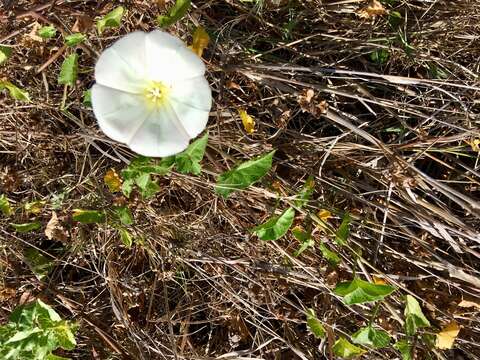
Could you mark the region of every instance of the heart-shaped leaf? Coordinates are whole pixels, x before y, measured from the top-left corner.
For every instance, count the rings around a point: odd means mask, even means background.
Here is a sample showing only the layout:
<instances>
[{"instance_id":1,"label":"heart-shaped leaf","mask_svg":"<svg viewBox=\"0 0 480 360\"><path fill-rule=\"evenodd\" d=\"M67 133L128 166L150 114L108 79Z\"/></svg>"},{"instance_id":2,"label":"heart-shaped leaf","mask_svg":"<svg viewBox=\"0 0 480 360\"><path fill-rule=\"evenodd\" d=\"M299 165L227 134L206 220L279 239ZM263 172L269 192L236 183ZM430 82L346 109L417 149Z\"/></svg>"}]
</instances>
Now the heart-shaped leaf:
<instances>
[{"instance_id":1,"label":"heart-shaped leaf","mask_svg":"<svg viewBox=\"0 0 480 360\"><path fill-rule=\"evenodd\" d=\"M272 165L273 156L276 151L272 151L267 154L242 163L233 169L220 175L217 180L216 193L226 198L231 193L235 191L235 190L244 189L261 179L270 169Z\"/></svg>"},{"instance_id":2,"label":"heart-shaped leaf","mask_svg":"<svg viewBox=\"0 0 480 360\"><path fill-rule=\"evenodd\" d=\"M252 229L252 232L256 235L262 240L266 241L271 240L276 240L284 236L292 224L294 219L295 214L295 210L293 208L289 208L280 215L272 217L266 222Z\"/></svg>"},{"instance_id":3,"label":"heart-shaped leaf","mask_svg":"<svg viewBox=\"0 0 480 360\"><path fill-rule=\"evenodd\" d=\"M380 300L392 293L396 289L389 285L379 285L368 282L356 277L351 281L339 283L334 290L335 294L343 297L345 303L349 305L370 302Z\"/></svg>"}]
</instances>

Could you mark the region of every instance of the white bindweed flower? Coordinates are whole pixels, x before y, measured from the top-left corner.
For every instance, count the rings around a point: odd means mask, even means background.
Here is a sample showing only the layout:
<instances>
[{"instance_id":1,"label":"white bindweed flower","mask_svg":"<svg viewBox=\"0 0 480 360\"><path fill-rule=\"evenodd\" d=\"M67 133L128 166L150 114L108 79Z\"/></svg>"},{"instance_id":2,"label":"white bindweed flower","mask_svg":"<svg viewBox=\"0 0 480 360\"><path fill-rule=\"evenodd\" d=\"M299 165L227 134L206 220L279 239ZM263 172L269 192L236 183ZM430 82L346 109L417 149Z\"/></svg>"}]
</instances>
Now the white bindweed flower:
<instances>
[{"instance_id":1,"label":"white bindweed flower","mask_svg":"<svg viewBox=\"0 0 480 360\"><path fill-rule=\"evenodd\" d=\"M169 156L183 151L189 145L189 140L200 134L206 126L212 102L211 90L204 76L205 68L202 60L195 54L179 39L167 33L158 30L149 33L133 32L120 39L102 53L95 67L96 84L92 87L92 106L100 127L107 136L119 142L125 143L135 152L144 156L159 157Z\"/></svg>"}]
</instances>

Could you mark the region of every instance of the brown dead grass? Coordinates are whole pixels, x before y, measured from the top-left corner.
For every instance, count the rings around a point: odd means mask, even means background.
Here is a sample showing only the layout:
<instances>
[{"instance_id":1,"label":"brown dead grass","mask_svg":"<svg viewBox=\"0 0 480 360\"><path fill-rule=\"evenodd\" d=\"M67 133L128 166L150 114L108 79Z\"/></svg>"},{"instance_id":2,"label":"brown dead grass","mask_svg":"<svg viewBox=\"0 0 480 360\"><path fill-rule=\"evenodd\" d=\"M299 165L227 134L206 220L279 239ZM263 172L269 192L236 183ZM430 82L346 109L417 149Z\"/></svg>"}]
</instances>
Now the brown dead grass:
<instances>
[{"instance_id":1,"label":"brown dead grass","mask_svg":"<svg viewBox=\"0 0 480 360\"><path fill-rule=\"evenodd\" d=\"M380 277L400 288L379 310L377 323L397 339L401 336L402 295L409 293L419 298L434 332L453 318L463 327L452 351L428 350L423 342L416 345L416 359L479 359L479 307L460 307L462 300L479 301L479 152L469 144L479 137L480 4L475 1L435 2L399 1L389 8L400 12L407 20L396 27L389 26L387 15L362 20L356 13L366 2L266 1L256 5L234 1L196 1L188 17L168 30L189 42L194 25L202 24L211 34L212 42L204 54L215 102L209 125L210 141L200 178L173 173L158 180L162 190L150 201L127 199L136 219L134 233L143 240L131 249L125 248L111 226L82 226L70 220L72 208L110 208L115 199L102 182L108 168L122 169L133 154L120 144L113 143L98 130L92 111L82 104L82 92L92 85L96 55L118 37L135 29L152 30L159 10L153 1L127 1L127 18L121 28L107 31L100 39L90 27L86 45L79 49L81 74L76 87L65 92L68 112L60 111L65 89L55 81L63 58L61 38L40 44L27 36L36 22L50 22L67 34L79 15L92 19L111 10L111 2L57 1L47 6L31 1L20 1L8 11L0 6L0 43L14 46L14 54L0 74L29 91L33 102L26 105L0 97L0 190L18 206L34 199L52 200L55 195L66 194L60 209L55 210L70 235L66 243L48 241L42 232L25 235L12 232L8 222L26 222L31 218L19 209L12 219L0 219L2 290L0 317L4 318L27 295L44 297L67 317L77 320L81 325L73 358L176 359L329 359L333 337L321 343L307 332L304 311L313 308L332 334L351 334L369 321L370 306L345 306L331 291L338 281L351 279L354 268L363 278ZM337 228L342 212L352 213L351 248L362 255L356 260L348 249L341 249L323 232L315 231L315 242L326 242L343 257L339 269L330 268L316 247L295 258L292 254L300 245L290 234L280 241L264 243L249 234L248 229L268 218L277 207L285 206L310 174L316 177L315 196L295 222L302 225L310 214L326 208L335 215L328 223ZM214 177L238 161L276 148L273 172L261 184L222 200L213 193ZM32 245L54 258L56 266L46 282L38 282L23 260L23 250ZM303 112L298 100L306 89L314 89L318 101L326 100L330 108L323 114ZM257 130L252 135L244 132L236 109L245 108L256 118ZM368 54L377 49L388 49L391 55L385 64L374 64ZM367 359L398 358L393 349L368 352ZM53 210L50 202L38 217L45 226ZM413 48L408 54L398 37L402 33ZM291 18L297 22L291 33L285 34L285 25ZM441 69L447 78L434 78L432 68Z\"/></svg>"}]
</instances>

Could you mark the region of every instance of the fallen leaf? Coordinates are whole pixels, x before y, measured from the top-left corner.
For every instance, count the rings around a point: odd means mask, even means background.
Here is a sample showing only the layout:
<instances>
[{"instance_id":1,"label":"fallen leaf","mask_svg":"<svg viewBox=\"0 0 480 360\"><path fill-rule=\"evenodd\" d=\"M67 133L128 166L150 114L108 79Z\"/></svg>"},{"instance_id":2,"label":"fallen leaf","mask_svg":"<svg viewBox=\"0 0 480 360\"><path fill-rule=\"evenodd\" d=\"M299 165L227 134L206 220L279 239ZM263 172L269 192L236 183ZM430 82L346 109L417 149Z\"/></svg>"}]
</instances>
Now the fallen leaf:
<instances>
[{"instance_id":1,"label":"fallen leaf","mask_svg":"<svg viewBox=\"0 0 480 360\"><path fill-rule=\"evenodd\" d=\"M77 17L75 22L72 28L72 33L82 33L86 32L91 28L93 24L93 19L90 17L85 15L81 15Z\"/></svg>"},{"instance_id":2,"label":"fallen leaf","mask_svg":"<svg viewBox=\"0 0 480 360\"><path fill-rule=\"evenodd\" d=\"M373 282L378 285L383 285L387 284L387 283L384 278L378 277L374 275L373 276Z\"/></svg>"},{"instance_id":3,"label":"fallen leaf","mask_svg":"<svg viewBox=\"0 0 480 360\"><path fill-rule=\"evenodd\" d=\"M15 288L5 287L1 289L0 290L0 302L7 301L15 297L17 291Z\"/></svg>"},{"instance_id":4,"label":"fallen leaf","mask_svg":"<svg viewBox=\"0 0 480 360\"><path fill-rule=\"evenodd\" d=\"M66 231L59 221L56 213L52 211L52 215L51 218L47 224L46 226L45 233L46 237L50 240L58 240L64 242L66 241L68 236Z\"/></svg>"},{"instance_id":5,"label":"fallen leaf","mask_svg":"<svg viewBox=\"0 0 480 360\"><path fill-rule=\"evenodd\" d=\"M204 49L208 46L210 39L209 35L208 34L202 26L198 26L193 34L193 40L192 44L189 48L196 54L200 57L202 57Z\"/></svg>"},{"instance_id":6,"label":"fallen leaf","mask_svg":"<svg viewBox=\"0 0 480 360\"><path fill-rule=\"evenodd\" d=\"M327 222L332 216L332 215L330 211L325 209L322 209L318 211L317 215L322 221Z\"/></svg>"},{"instance_id":7,"label":"fallen leaf","mask_svg":"<svg viewBox=\"0 0 480 360\"><path fill-rule=\"evenodd\" d=\"M471 139L468 143L471 147L474 152L480 152L480 139Z\"/></svg>"},{"instance_id":8,"label":"fallen leaf","mask_svg":"<svg viewBox=\"0 0 480 360\"><path fill-rule=\"evenodd\" d=\"M303 112L307 112L317 117L321 115L326 113L328 109L328 103L324 100L319 99L315 93L313 89L305 89L298 97L297 101L299 104Z\"/></svg>"},{"instance_id":9,"label":"fallen leaf","mask_svg":"<svg viewBox=\"0 0 480 360\"><path fill-rule=\"evenodd\" d=\"M459 307L468 308L474 307L475 308L480 309L480 303L472 301L466 300L462 300L458 305Z\"/></svg>"},{"instance_id":10,"label":"fallen leaf","mask_svg":"<svg viewBox=\"0 0 480 360\"><path fill-rule=\"evenodd\" d=\"M255 130L255 122L254 118L247 113L246 110L242 109L238 109L238 112L242 121L245 130L248 134L252 134Z\"/></svg>"},{"instance_id":11,"label":"fallen leaf","mask_svg":"<svg viewBox=\"0 0 480 360\"><path fill-rule=\"evenodd\" d=\"M436 347L440 349L451 349L454 343L454 342L460 331L460 327L456 321L453 321L443 327L441 331L437 334Z\"/></svg>"},{"instance_id":12,"label":"fallen leaf","mask_svg":"<svg viewBox=\"0 0 480 360\"><path fill-rule=\"evenodd\" d=\"M368 19L387 14L388 12L384 7L380 1L376 0L371 0L369 4L365 7L359 10L357 13L360 18L363 18Z\"/></svg>"},{"instance_id":13,"label":"fallen leaf","mask_svg":"<svg viewBox=\"0 0 480 360\"><path fill-rule=\"evenodd\" d=\"M120 177L116 171L114 170L116 169L110 168L106 173L104 177L104 181L107 186L112 193L115 192L119 192L121 189L122 182Z\"/></svg>"}]
</instances>

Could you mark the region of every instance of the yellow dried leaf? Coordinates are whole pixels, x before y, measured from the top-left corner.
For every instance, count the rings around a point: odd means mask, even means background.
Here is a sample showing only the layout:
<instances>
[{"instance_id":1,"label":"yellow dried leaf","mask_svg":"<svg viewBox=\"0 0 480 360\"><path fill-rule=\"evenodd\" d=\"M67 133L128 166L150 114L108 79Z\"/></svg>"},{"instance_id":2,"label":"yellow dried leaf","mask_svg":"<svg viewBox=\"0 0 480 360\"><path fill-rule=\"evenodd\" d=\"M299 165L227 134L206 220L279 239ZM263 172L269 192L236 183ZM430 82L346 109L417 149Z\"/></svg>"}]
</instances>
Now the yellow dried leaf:
<instances>
[{"instance_id":1,"label":"yellow dried leaf","mask_svg":"<svg viewBox=\"0 0 480 360\"><path fill-rule=\"evenodd\" d=\"M357 13L359 17L368 19L387 14L387 11L382 4L377 0L371 0L369 4L364 8L360 9Z\"/></svg>"},{"instance_id":2,"label":"yellow dried leaf","mask_svg":"<svg viewBox=\"0 0 480 360\"><path fill-rule=\"evenodd\" d=\"M443 327L441 331L437 334L436 347L440 349L451 349L454 343L454 342L460 331L460 327L456 321L452 321L444 327Z\"/></svg>"},{"instance_id":3,"label":"yellow dried leaf","mask_svg":"<svg viewBox=\"0 0 480 360\"><path fill-rule=\"evenodd\" d=\"M199 26L199 28L198 26L193 34L193 42L191 46L190 45L190 49L200 57L202 57L204 49L208 46L210 39L209 35L208 34L203 27Z\"/></svg>"},{"instance_id":4,"label":"yellow dried leaf","mask_svg":"<svg viewBox=\"0 0 480 360\"><path fill-rule=\"evenodd\" d=\"M468 142L471 147L473 151L478 152L480 152L480 139L473 139Z\"/></svg>"},{"instance_id":5,"label":"yellow dried leaf","mask_svg":"<svg viewBox=\"0 0 480 360\"><path fill-rule=\"evenodd\" d=\"M325 222L329 220L332 216L331 212L325 209L321 209L317 214L317 215L321 220Z\"/></svg>"},{"instance_id":6,"label":"yellow dried leaf","mask_svg":"<svg viewBox=\"0 0 480 360\"><path fill-rule=\"evenodd\" d=\"M374 275L373 276L373 280L374 284L379 285L383 285L387 284L386 280L384 278L378 277Z\"/></svg>"},{"instance_id":7,"label":"yellow dried leaf","mask_svg":"<svg viewBox=\"0 0 480 360\"><path fill-rule=\"evenodd\" d=\"M104 177L104 181L105 183L108 187L111 192L119 192L122 184L121 179L117 172L116 173L115 169L111 168L106 173Z\"/></svg>"},{"instance_id":8,"label":"yellow dried leaf","mask_svg":"<svg viewBox=\"0 0 480 360\"><path fill-rule=\"evenodd\" d=\"M252 134L255 130L255 121L253 117L249 115L248 114L245 109L239 109L238 112L242 121L245 130L248 134Z\"/></svg>"}]
</instances>

